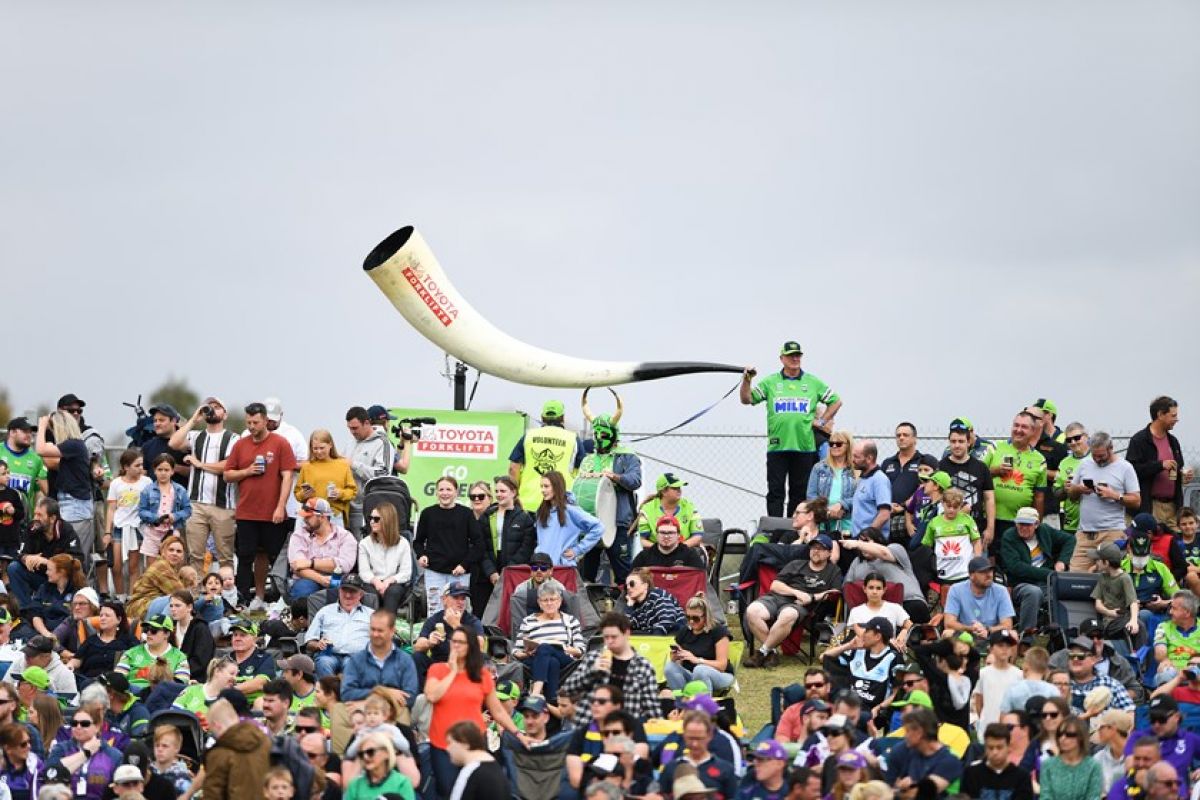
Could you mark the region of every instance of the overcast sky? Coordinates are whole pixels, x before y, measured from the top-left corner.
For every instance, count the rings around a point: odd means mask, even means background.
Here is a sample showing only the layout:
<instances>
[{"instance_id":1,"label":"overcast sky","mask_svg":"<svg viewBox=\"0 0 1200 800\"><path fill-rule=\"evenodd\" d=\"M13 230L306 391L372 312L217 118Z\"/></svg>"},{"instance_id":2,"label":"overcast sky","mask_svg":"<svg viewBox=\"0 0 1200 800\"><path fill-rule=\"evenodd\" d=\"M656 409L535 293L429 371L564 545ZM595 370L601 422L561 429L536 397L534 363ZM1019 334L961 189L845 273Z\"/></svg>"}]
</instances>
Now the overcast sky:
<instances>
[{"instance_id":1,"label":"overcast sky","mask_svg":"<svg viewBox=\"0 0 1200 800\"><path fill-rule=\"evenodd\" d=\"M574 355L618 360L695 359L773 366L784 338L803 342L807 367L844 395L843 425L862 432L908 418L929 429L967 413L983 428L1006 427L1014 410L1042 395L1056 399L1065 417L1128 432L1145 424L1149 399L1165 391L1181 400L1185 441L1200 407L1195 360L1200 264L1200 4L1189 2L766 3L424 4L394 2L290 3L7 3L2 15L5 122L0 128L0 236L7 289L4 381L19 411L73 391L88 401L88 419L107 433L130 422L120 404L175 373L237 405L275 393L299 428L335 427L350 404L448 406L442 354L409 327L360 269L365 253L398 226L416 224L464 295L496 325L521 339ZM629 427L667 427L723 394L734 376L693 376L626 389ZM551 395L577 408L577 392L523 387L484 377L476 408L536 410ZM762 415L729 399L695 429L762 430Z\"/></svg>"}]
</instances>

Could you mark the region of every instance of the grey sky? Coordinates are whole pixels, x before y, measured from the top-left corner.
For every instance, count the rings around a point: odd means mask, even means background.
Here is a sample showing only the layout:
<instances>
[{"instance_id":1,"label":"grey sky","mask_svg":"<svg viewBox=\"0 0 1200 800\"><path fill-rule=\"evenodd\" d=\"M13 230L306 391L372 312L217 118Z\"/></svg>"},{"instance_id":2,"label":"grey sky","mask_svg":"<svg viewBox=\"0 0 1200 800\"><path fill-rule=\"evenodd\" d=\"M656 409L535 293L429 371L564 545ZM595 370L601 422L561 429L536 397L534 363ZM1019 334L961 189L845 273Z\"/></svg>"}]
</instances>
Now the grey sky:
<instances>
[{"instance_id":1,"label":"grey sky","mask_svg":"<svg viewBox=\"0 0 1200 800\"><path fill-rule=\"evenodd\" d=\"M9 3L0 60L7 76L0 211L5 273L37 292L5 309L10 349L46 355L19 377L11 355L4 379L19 410L73 390L89 401L89 419L106 432L129 423L118 402L154 387L171 371L238 404L277 393L297 426L341 428L344 409L355 402L447 406L441 354L413 332L359 269L364 255L397 226L416 224L466 297L502 329L539 345L590 358L749 361L769 370L782 339L800 339L807 366L844 394L846 427L879 429L907 417L931 429L964 412L985 428L1005 427L1015 409L1041 395L1055 398L1066 417L1121 431L1144 426L1150 397L1165 391L1182 400L1186 440L1196 391L1194 314L1200 287L1200 6L1192 2L760 4L752 10L716 3L547 5L279 2L274 4ZM632 428L665 428L732 386L733 376L702 376L624 389ZM577 393L521 387L484 377L475 407L536 409L551 394L577 407ZM762 409L743 409L731 398L697 427L761 430Z\"/></svg>"}]
</instances>

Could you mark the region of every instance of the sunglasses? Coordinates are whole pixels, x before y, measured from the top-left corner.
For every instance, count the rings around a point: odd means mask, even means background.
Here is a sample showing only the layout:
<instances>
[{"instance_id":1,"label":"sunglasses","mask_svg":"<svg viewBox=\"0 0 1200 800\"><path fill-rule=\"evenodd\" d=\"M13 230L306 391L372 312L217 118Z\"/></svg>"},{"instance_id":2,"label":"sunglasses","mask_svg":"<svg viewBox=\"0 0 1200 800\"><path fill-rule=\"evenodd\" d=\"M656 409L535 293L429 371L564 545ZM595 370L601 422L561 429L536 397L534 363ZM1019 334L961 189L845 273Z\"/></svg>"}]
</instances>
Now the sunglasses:
<instances>
[{"instance_id":1,"label":"sunglasses","mask_svg":"<svg viewBox=\"0 0 1200 800\"><path fill-rule=\"evenodd\" d=\"M843 441L832 441L828 444L830 448L837 448L844 447L847 443Z\"/></svg>"},{"instance_id":2,"label":"sunglasses","mask_svg":"<svg viewBox=\"0 0 1200 800\"><path fill-rule=\"evenodd\" d=\"M359 751L359 757L364 760L371 758L376 754L380 752L380 749L376 748L364 748Z\"/></svg>"},{"instance_id":3,"label":"sunglasses","mask_svg":"<svg viewBox=\"0 0 1200 800\"><path fill-rule=\"evenodd\" d=\"M545 565L537 564L535 565L531 565L530 568L531 572L540 572L552 570L552 565Z\"/></svg>"},{"instance_id":4,"label":"sunglasses","mask_svg":"<svg viewBox=\"0 0 1200 800\"><path fill-rule=\"evenodd\" d=\"M1170 716L1165 717L1151 717L1150 722L1151 725L1162 725L1168 723L1170 720Z\"/></svg>"},{"instance_id":5,"label":"sunglasses","mask_svg":"<svg viewBox=\"0 0 1200 800\"><path fill-rule=\"evenodd\" d=\"M1079 738L1079 733L1072 731L1063 731L1058 734L1059 738Z\"/></svg>"},{"instance_id":6,"label":"sunglasses","mask_svg":"<svg viewBox=\"0 0 1200 800\"><path fill-rule=\"evenodd\" d=\"M73 727L80 727L87 728L92 727L93 723L92 719L75 719L71 721Z\"/></svg>"},{"instance_id":7,"label":"sunglasses","mask_svg":"<svg viewBox=\"0 0 1200 800\"><path fill-rule=\"evenodd\" d=\"M381 520L381 516L377 515L373 515L369 517L369 521L372 522L380 522Z\"/></svg>"},{"instance_id":8,"label":"sunglasses","mask_svg":"<svg viewBox=\"0 0 1200 800\"><path fill-rule=\"evenodd\" d=\"M1069 655L1070 660L1075 661L1083 661L1089 658L1089 654L1073 653Z\"/></svg>"},{"instance_id":9,"label":"sunglasses","mask_svg":"<svg viewBox=\"0 0 1200 800\"><path fill-rule=\"evenodd\" d=\"M1079 434L1077 435L1064 437L1067 443L1073 443L1085 438L1085 434Z\"/></svg>"},{"instance_id":10,"label":"sunglasses","mask_svg":"<svg viewBox=\"0 0 1200 800\"><path fill-rule=\"evenodd\" d=\"M690 622L700 622L704 621L705 617L701 614L697 615L687 614L686 619Z\"/></svg>"},{"instance_id":11,"label":"sunglasses","mask_svg":"<svg viewBox=\"0 0 1200 800\"><path fill-rule=\"evenodd\" d=\"M624 735L624 729L606 729L602 731L604 737L613 736Z\"/></svg>"},{"instance_id":12,"label":"sunglasses","mask_svg":"<svg viewBox=\"0 0 1200 800\"><path fill-rule=\"evenodd\" d=\"M602 704L606 705L612 703L611 697L594 697L591 701L592 704Z\"/></svg>"},{"instance_id":13,"label":"sunglasses","mask_svg":"<svg viewBox=\"0 0 1200 800\"><path fill-rule=\"evenodd\" d=\"M469 494L468 496L470 500L477 501L487 499L488 495L480 493L478 494Z\"/></svg>"},{"instance_id":14,"label":"sunglasses","mask_svg":"<svg viewBox=\"0 0 1200 800\"><path fill-rule=\"evenodd\" d=\"M1039 715L1042 719L1057 719L1061 717L1061 713L1056 711L1052 712L1045 712Z\"/></svg>"},{"instance_id":15,"label":"sunglasses","mask_svg":"<svg viewBox=\"0 0 1200 800\"><path fill-rule=\"evenodd\" d=\"M813 682L804 684L805 689L818 689L823 687L827 684L823 681L819 682Z\"/></svg>"},{"instance_id":16,"label":"sunglasses","mask_svg":"<svg viewBox=\"0 0 1200 800\"><path fill-rule=\"evenodd\" d=\"M81 415L84 409L81 408L68 408L63 410L70 414L75 415Z\"/></svg>"},{"instance_id":17,"label":"sunglasses","mask_svg":"<svg viewBox=\"0 0 1200 800\"><path fill-rule=\"evenodd\" d=\"M905 688L910 688L910 689L920 683L922 679L908 679L902 682L902 684Z\"/></svg>"},{"instance_id":18,"label":"sunglasses","mask_svg":"<svg viewBox=\"0 0 1200 800\"><path fill-rule=\"evenodd\" d=\"M628 581L626 584L626 588L629 589L633 589L637 587L638 585L636 582L632 581Z\"/></svg>"},{"instance_id":19,"label":"sunglasses","mask_svg":"<svg viewBox=\"0 0 1200 800\"><path fill-rule=\"evenodd\" d=\"M320 728L316 727L306 726L295 726L294 730L298 733L303 734L316 733L320 731Z\"/></svg>"}]
</instances>

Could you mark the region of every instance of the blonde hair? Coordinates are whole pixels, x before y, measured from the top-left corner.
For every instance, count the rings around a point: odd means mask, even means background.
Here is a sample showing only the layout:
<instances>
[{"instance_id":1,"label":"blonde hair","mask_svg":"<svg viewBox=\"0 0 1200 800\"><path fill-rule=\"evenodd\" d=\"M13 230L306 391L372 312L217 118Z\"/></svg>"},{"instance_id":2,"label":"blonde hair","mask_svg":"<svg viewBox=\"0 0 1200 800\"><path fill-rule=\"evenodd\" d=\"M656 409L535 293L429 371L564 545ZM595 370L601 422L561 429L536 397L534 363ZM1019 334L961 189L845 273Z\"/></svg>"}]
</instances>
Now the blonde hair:
<instances>
[{"instance_id":1,"label":"blonde hair","mask_svg":"<svg viewBox=\"0 0 1200 800\"><path fill-rule=\"evenodd\" d=\"M160 741L169 738L173 738L178 744L182 745L183 738L181 731L173 725L169 724L162 724L155 727L153 733L153 740L156 744Z\"/></svg>"},{"instance_id":2,"label":"blonde hair","mask_svg":"<svg viewBox=\"0 0 1200 800\"><path fill-rule=\"evenodd\" d=\"M848 431L842 430L836 430L830 436L828 441L832 442L836 439L843 439L846 443L843 455L844 461L844 467L842 468L853 470L853 466L851 462L851 455L853 450L854 442L852 434ZM831 447L827 453L824 463L831 468L835 468L831 459L833 452Z\"/></svg>"},{"instance_id":3,"label":"blonde hair","mask_svg":"<svg viewBox=\"0 0 1200 800\"><path fill-rule=\"evenodd\" d=\"M313 451L312 446L314 441L320 441L329 445L330 448L329 459L338 459L339 457L332 435L327 429L315 429L310 435L309 440L308 457L311 462L313 459Z\"/></svg>"},{"instance_id":4,"label":"blonde hair","mask_svg":"<svg viewBox=\"0 0 1200 800\"><path fill-rule=\"evenodd\" d=\"M264 790L268 788L273 780L278 780L285 782L294 789L295 787L293 776L287 768L282 766L275 766L268 770L264 778Z\"/></svg>"},{"instance_id":5,"label":"blonde hair","mask_svg":"<svg viewBox=\"0 0 1200 800\"><path fill-rule=\"evenodd\" d=\"M705 620L704 629L707 632L712 630L716 625L716 621L714 618L708 603L703 593L697 593L686 601L685 610L699 610L703 612Z\"/></svg>"},{"instance_id":6,"label":"blonde hair","mask_svg":"<svg viewBox=\"0 0 1200 800\"><path fill-rule=\"evenodd\" d=\"M962 490L955 487L951 487L942 493L942 502L944 506L959 508L965 504L965 494Z\"/></svg>"},{"instance_id":7,"label":"blonde hair","mask_svg":"<svg viewBox=\"0 0 1200 800\"><path fill-rule=\"evenodd\" d=\"M879 780L873 780L867 782L858 784L851 789L848 796L850 800L893 800L894 796L894 792L890 786L884 782Z\"/></svg>"},{"instance_id":8,"label":"blonde hair","mask_svg":"<svg viewBox=\"0 0 1200 800\"><path fill-rule=\"evenodd\" d=\"M374 506L373 511L380 516L380 522L377 528L379 535L375 537L375 530L371 531L370 536L378 541L384 548L392 548L399 544L401 537L398 512L393 503L383 501Z\"/></svg>"},{"instance_id":9,"label":"blonde hair","mask_svg":"<svg viewBox=\"0 0 1200 800\"><path fill-rule=\"evenodd\" d=\"M50 424L56 443L61 443L68 440L77 439L82 439L82 433L78 423L74 416L62 411L55 411L50 416Z\"/></svg>"},{"instance_id":10,"label":"blonde hair","mask_svg":"<svg viewBox=\"0 0 1200 800\"><path fill-rule=\"evenodd\" d=\"M369 745L373 744L385 751L388 768L389 771L395 769L397 759L395 749L390 736L381 732L372 732L362 737L360 745L360 750Z\"/></svg>"}]
</instances>

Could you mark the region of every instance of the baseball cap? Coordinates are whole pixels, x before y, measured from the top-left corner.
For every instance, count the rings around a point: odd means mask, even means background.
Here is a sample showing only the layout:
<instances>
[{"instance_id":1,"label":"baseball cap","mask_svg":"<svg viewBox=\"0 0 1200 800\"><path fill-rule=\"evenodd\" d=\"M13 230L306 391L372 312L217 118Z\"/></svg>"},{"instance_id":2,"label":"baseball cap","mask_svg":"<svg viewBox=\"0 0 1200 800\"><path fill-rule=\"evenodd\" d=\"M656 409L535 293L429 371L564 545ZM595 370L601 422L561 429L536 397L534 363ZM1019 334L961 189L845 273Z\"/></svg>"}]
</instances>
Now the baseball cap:
<instances>
[{"instance_id":1,"label":"baseball cap","mask_svg":"<svg viewBox=\"0 0 1200 800\"><path fill-rule=\"evenodd\" d=\"M165 403L157 404L149 409L148 413L152 416L156 414L161 414L168 417L173 420L177 421L181 418L179 413L172 405Z\"/></svg>"},{"instance_id":2,"label":"baseball cap","mask_svg":"<svg viewBox=\"0 0 1200 800\"><path fill-rule=\"evenodd\" d=\"M518 709L524 712L529 712L535 714L539 714L544 713L547 709L547 703L544 698L536 695L529 695L522 699L519 704Z\"/></svg>"},{"instance_id":3,"label":"baseball cap","mask_svg":"<svg viewBox=\"0 0 1200 800\"><path fill-rule=\"evenodd\" d=\"M6 430L19 430L30 431L34 430L34 427L27 418L23 416L19 416L12 419L7 423Z\"/></svg>"},{"instance_id":4,"label":"baseball cap","mask_svg":"<svg viewBox=\"0 0 1200 800\"><path fill-rule=\"evenodd\" d=\"M548 554L541 552L535 552L530 559L530 564L533 565L553 566L553 559Z\"/></svg>"},{"instance_id":5,"label":"baseball cap","mask_svg":"<svg viewBox=\"0 0 1200 800\"><path fill-rule=\"evenodd\" d=\"M103 685L119 693L126 694L130 692L130 684L126 675L120 672L114 671L103 672L99 677L99 682Z\"/></svg>"},{"instance_id":6,"label":"baseball cap","mask_svg":"<svg viewBox=\"0 0 1200 800\"><path fill-rule=\"evenodd\" d=\"M878 633L885 639L890 640L894 635L894 629L892 623L884 617L874 617L865 623L863 627L865 631L874 631Z\"/></svg>"},{"instance_id":7,"label":"baseball cap","mask_svg":"<svg viewBox=\"0 0 1200 800\"><path fill-rule=\"evenodd\" d=\"M326 499L314 497L307 499L299 511L300 516L306 518L318 515L328 517L332 516L332 508Z\"/></svg>"},{"instance_id":8,"label":"baseball cap","mask_svg":"<svg viewBox=\"0 0 1200 800\"><path fill-rule=\"evenodd\" d=\"M30 638L25 644L23 650L26 655L43 654L53 653L58 640L42 635L37 635Z\"/></svg>"},{"instance_id":9,"label":"baseball cap","mask_svg":"<svg viewBox=\"0 0 1200 800\"><path fill-rule=\"evenodd\" d=\"M674 526L678 532L681 526L678 519L673 515L664 515L657 520L655 525L656 531L660 528L669 525Z\"/></svg>"},{"instance_id":10,"label":"baseball cap","mask_svg":"<svg viewBox=\"0 0 1200 800\"><path fill-rule=\"evenodd\" d=\"M801 346L797 341L790 340L783 343L780 350L780 355L799 354L803 355Z\"/></svg>"},{"instance_id":11,"label":"baseball cap","mask_svg":"<svg viewBox=\"0 0 1200 800\"><path fill-rule=\"evenodd\" d=\"M1150 513L1139 513L1133 518L1131 527L1126 531L1132 535L1140 532L1150 535L1158 531L1160 526L1157 520Z\"/></svg>"},{"instance_id":12,"label":"baseball cap","mask_svg":"<svg viewBox=\"0 0 1200 800\"><path fill-rule=\"evenodd\" d=\"M519 685L510 679L497 682L495 690L497 697L502 700L509 700L518 699L521 695L521 691Z\"/></svg>"},{"instance_id":13,"label":"baseball cap","mask_svg":"<svg viewBox=\"0 0 1200 800\"><path fill-rule=\"evenodd\" d=\"M348 590L362 592L366 591L366 585L360 576L356 573L352 572L343 577L339 586L340 590Z\"/></svg>"},{"instance_id":14,"label":"baseball cap","mask_svg":"<svg viewBox=\"0 0 1200 800\"><path fill-rule=\"evenodd\" d=\"M470 595L470 591L468 587L458 582L453 582L445 585L442 591L443 596L448 596L465 597Z\"/></svg>"},{"instance_id":15,"label":"baseball cap","mask_svg":"<svg viewBox=\"0 0 1200 800\"><path fill-rule=\"evenodd\" d=\"M706 692L687 699L682 699L675 704L685 710L697 710L702 711L711 717L714 717L721 712L721 707L713 697Z\"/></svg>"},{"instance_id":16,"label":"baseball cap","mask_svg":"<svg viewBox=\"0 0 1200 800\"><path fill-rule=\"evenodd\" d=\"M936 471L923 480L931 481L941 489L944 491L950 488L952 484L951 477L945 471Z\"/></svg>"},{"instance_id":17,"label":"baseball cap","mask_svg":"<svg viewBox=\"0 0 1200 800\"><path fill-rule=\"evenodd\" d=\"M113 775L113 784L119 784L137 782L144 782L144 777L140 769L136 766L128 764L123 764L116 769Z\"/></svg>"},{"instance_id":18,"label":"baseball cap","mask_svg":"<svg viewBox=\"0 0 1200 800\"><path fill-rule=\"evenodd\" d=\"M281 421L283 414L283 408L279 398L273 397L269 397L263 402L266 410L266 416L268 420L276 422Z\"/></svg>"},{"instance_id":19,"label":"baseball cap","mask_svg":"<svg viewBox=\"0 0 1200 800\"><path fill-rule=\"evenodd\" d=\"M660 491L666 488L679 488L687 485L687 483L673 473L669 472L660 476L656 481L656 489Z\"/></svg>"},{"instance_id":20,"label":"baseball cap","mask_svg":"<svg viewBox=\"0 0 1200 800\"><path fill-rule=\"evenodd\" d=\"M1068 650L1073 649L1080 649L1090 653L1094 652L1094 641L1092 638L1085 636L1077 636L1071 640L1068 646Z\"/></svg>"},{"instance_id":21,"label":"baseball cap","mask_svg":"<svg viewBox=\"0 0 1200 800\"><path fill-rule=\"evenodd\" d=\"M761 759L772 759L787 760L788 756L786 751L782 744L774 739L767 739L760 742L754 749L752 754L754 758Z\"/></svg>"},{"instance_id":22,"label":"baseball cap","mask_svg":"<svg viewBox=\"0 0 1200 800\"><path fill-rule=\"evenodd\" d=\"M1099 547L1096 552L1097 559L1119 565L1123 561L1124 555L1120 549L1114 542L1107 542Z\"/></svg>"},{"instance_id":23,"label":"baseball cap","mask_svg":"<svg viewBox=\"0 0 1200 800\"><path fill-rule=\"evenodd\" d=\"M35 666L28 666L20 673L13 675L14 680L27 683L42 691L46 691L50 685L50 678L45 669Z\"/></svg>"},{"instance_id":24,"label":"baseball cap","mask_svg":"<svg viewBox=\"0 0 1200 800\"><path fill-rule=\"evenodd\" d=\"M694 680L686 683L682 689L673 692L674 696L678 698L685 698L690 699L701 694L709 694L710 690L707 684L699 680Z\"/></svg>"},{"instance_id":25,"label":"baseball cap","mask_svg":"<svg viewBox=\"0 0 1200 800\"><path fill-rule=\"evenodd\" d=\"M837 767L851 769L864 769L867 765L867 761L864 755L854 750L848 750L837 757Z\"/></svg>"},{"instance_id":26,"label":"baseball cap","mask_svg":"<svg viewBox=\"0 0 1200 800\"><path fill-rule=\"evenodd\" d=\"M958 417L950 421L949 428L950 431L969 431L973 430L973 424L967 417Z\"/></svg>"},{"instance_id":27,"label":"baseball cap","mask_svg":"<svg viewBox=\"0 0 1200 800\"><path fill-rule=\"evenodd\" d=\"M831 731L845 731L851 727L848 718L843 714L835 714L830 716L823 726L821 730L826 732Z\"/></svg>"},{"instance_id":28,"label":"baseball cap","mask_svg":"<svg viewBox=\"0 0 1200 800\"><path fill-rule=\"evenodd\" d=\"M299 672L305 675L315 675L315 663L313 659L305 654L298 653L289 657L282 662L282 669Z\"/></svg>"},{"instance_id":29,"label":"baseball cap","mask_svg":"<svg viewBox=\"0 0 1200 800\"><path fill-rule=\"evenodd\" d=\"M830 705L819 698L814 698L804 701L801 707L801 716L811 713L815 711L820 712L827 712L831 710Z\"/></svg>"},{"instance_id":30,"label":"baseball cap","mask_svg":"<svg viewBox=\"0 0 1200 800\"><path fill-rule=\"evenodd\" d=\"M258 627L256 623L244 618L237 618L230 623L230 632L242 632L257 637L258 633Z\"/></svg>"},{"instance_id":31,"label":"baseball cap","mask_svg":"<svg viewBox=\"0 0 1200 800\"><path fill-rule=\"evenodd\" d=\"M1179 707L1175 699L1171 695L1165 694L1156 696L1149 701L1149 715L1151 720L1162 720L1179 711Z\"/></svg>"},{"instance_id":32,"label":"baseball cap","mask_svg":"<svg viewBox=\"0 0 1200 800\"><path fill-rule=\"evenodd\" d=\"M999 644L1016 645L1020 641L1016 631L1009 629L1001 629L991 633L988 638L989 643L994 645Z\"/></svg>"},{"instance_id":33,"label":"baseball cap","mask_svg":"<svg viewBox=\"0 0 1200 800\"><path fill-rule=\"evenodd\" d=\"M174 621L168 615L155 615L146 618L145 623L145 627L169 631L174 631L175 627Z\"/></svg>"},{"instance_id":34,"label":"baseball cap","mask_svg":"<svg viewBox=\"0 0 1200 800\"><path fill-rule=\"evenodd\" d=\"M228 407L222 399L214 395L210 395L205 398L204 405L217 405L224 409L228 409Z\"/></svg>"},{"instance_id":35,"label":"baseball cap","mask_svg":"<svg viewBox=\"0 0 1200 800\"><path fill-rule=\"evenodd\" d=\"M1051 400L1044 398L1039 398L1033 405L1038 408L1040 408L1052 415L1057 416L1058 410L1056 404Z\"/></svg>"},{"instance_id":36,"label":"baseball cap","mask_svg":"<svg viewBox=\"0 0 1200 800\"><path fill-rule=\"evenodd\" d=\"M565 414L563 401L555 400L549 400L542 405L541 418L548 420L558 420L563 418Z\"/></svg>"},{"instance_id":37,"label":"baseball cap","mask_svg":"<svg viewBox=\"0 0 1200 800\"><path fill-rule=\"evenodd\" d=\"M1037 510L1031 507L1021 507L1014 516L1014 522L1021 524L1037 524L1040 520Z\"/></svg>"},{"instance_id":38,"label":"baseball cap","mask_svg":"<svg viewBox=\"0 0 1200 800\"><path fill-rule=\"evenodd\" d=\"M973 646L975 642L975 637L970 632L963 630L955 638L960 641Z\"/></svg>"},{"instance_id":39,"label":"baseball cap","mask_svg":"<svg viewBox=\"0 0 1200 800\"><path fill-rule=\"evenodd\" d=\"M1109 725L1116 728L1126 734L1130 732L1133 728L1135 720L1132 712L1113 709L1108 709L1099 716L1099 725Z\"/></svg>"},{"instance_id":40,"label":"baseball cap","mask_svg":"<svg viewBox=\"0 0 1200 800\"><path fill-rule=\"evenodd\" d=\"M971 573L994 570L995 568L991 561L985 556L977 556L972 558L969 562L968 568Z\"/></svg>"},{"instance_id":41,"label":"baseball cap","mask_svg":"<svg viewBox=\"0 0 1200 800\"><path fill-rule=\"evenodd\" d=\"M894 708L914 705L926 708L933 709L933 704L930 696L926 691L915 689L903 696L895 700L891 705Z\"/></svg>"},{"instance_id":42,"label":"baseball cap","mask_svg":"<svg viewBox=\"0 0 1200 800\"><path fill-rule=\"evenodd\" d=\"M58 784L65 785L69 783L72 774L62 766L47 766L44 771L43 776L43 784Z\"/></svg>"},{"instance_id":43,"label":"baseball cap","mask_svg":"<svg viewBox=\"0 0 1200 800\"><path fill-rule=\"evenodd\" d=\"M827 550L832 550L833 543L829 536L825 534L818 534L810 543L810 548L813 546L819 546L824 548Z\"/></svg>"},{"instance_id":44,"label":"baseball cap","mask_svg":"<svg viewBox=\"0 0 1200 800\"><path fill-rule=\"evenodd\" d=\"M82 408L86 406L86 402L73 393L67 393L59 398L56 405L56 408L62 408L74 405Z\"/></svg>"},{"instance_id":45,"label":"baseball cap","mask_svg":"<svg viewBox=\"0 0 1200 800\"><path fill-rule=\"evenodd\" d=\"M386 419L387 420L393 420L397 418L389 412L388 409L381 405L377 404L371 406L367 409L367 413L370 420L373 421Z\"/></svg>"}]
</instances>

